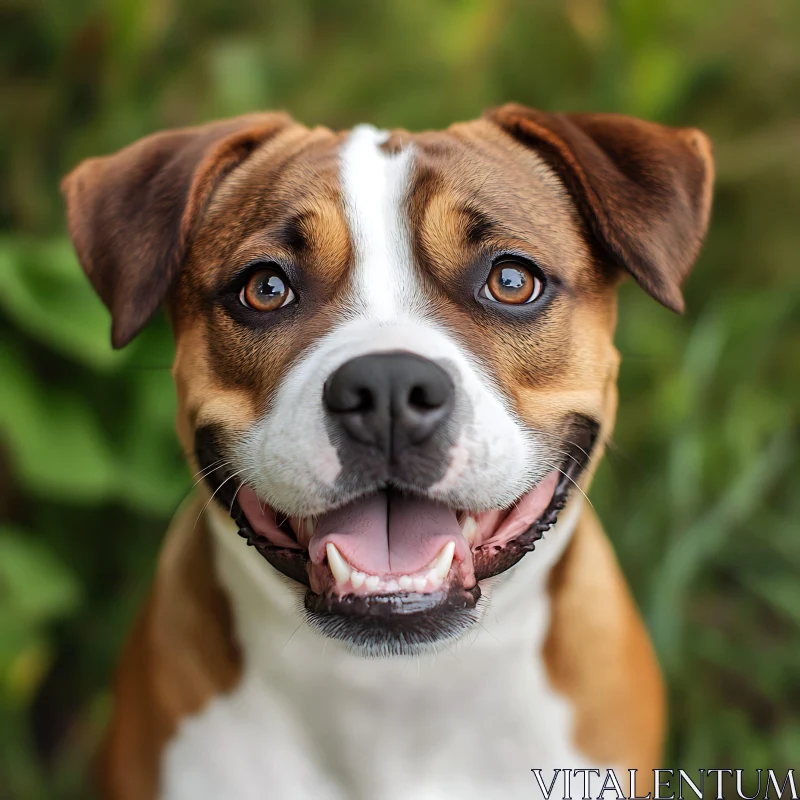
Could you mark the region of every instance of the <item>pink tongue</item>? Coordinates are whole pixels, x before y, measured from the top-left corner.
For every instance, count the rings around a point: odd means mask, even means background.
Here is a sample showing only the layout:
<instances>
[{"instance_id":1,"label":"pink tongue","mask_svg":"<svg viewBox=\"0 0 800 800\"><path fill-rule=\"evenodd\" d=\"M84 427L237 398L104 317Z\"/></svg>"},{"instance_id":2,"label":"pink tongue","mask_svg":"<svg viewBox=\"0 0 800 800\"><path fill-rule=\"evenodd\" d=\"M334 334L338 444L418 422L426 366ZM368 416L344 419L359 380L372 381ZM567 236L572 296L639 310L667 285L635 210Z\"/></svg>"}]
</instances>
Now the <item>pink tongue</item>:
<instances>
[{"instance_id":1,"label":"pink tongue","mask_svg":"<svg viewBox=\"0 0 800 800\"><path fill-rule=\"evenodd\" d=\"M410 574L421 571L438 555L448 541L456 541L456 554L465 549L465 543L454 511L434 501L380 493L362 499L320 517L309 545L309 552L312 562L319 564L324 560L327 542L333 542L349 563L360 570L373 575L393 574L397 575Z\"/></svg>"}]
</instances>

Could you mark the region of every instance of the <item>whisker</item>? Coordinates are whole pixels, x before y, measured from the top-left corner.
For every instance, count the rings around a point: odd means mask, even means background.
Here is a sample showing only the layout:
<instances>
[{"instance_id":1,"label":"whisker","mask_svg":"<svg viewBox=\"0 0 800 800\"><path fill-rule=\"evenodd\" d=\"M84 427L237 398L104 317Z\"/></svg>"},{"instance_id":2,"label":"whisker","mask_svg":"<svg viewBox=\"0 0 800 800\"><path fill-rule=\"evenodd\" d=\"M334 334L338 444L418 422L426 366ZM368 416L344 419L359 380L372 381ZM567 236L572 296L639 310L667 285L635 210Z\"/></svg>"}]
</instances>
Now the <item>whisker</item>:
<instances>
[{"instance_id":1,"label":"whisker","mask_svg":"<svg viewBox=\"0 0 800 800\"><path fill-rule=\"evenodd\" d=\"M486 627L481 620L478 620L478 625L482 628L484 632L496 641L496 642L501 643L501 640Z\"/></svg>"},{"instance_id":2,"label":"whisker","mask_svg":"<svg viewBox=\"0 0 800 800\"><path fill-rule=\"evenodd\" d=\"M585 449L572 440L564 439L561 437L544 430L533 428L533 433L556 440L562 444L570 445L578 450L589 459L591 454L585 450Z\"/></svg>"},{"instance_id":3,"label":"whisker","mask_svg":"<svg viewBox=\"0 0 800 800\"><path fill-rule=\"evenodd\" d=\"M281 649L282 653L289 644L294 636L302 626L305 621L301 619L300 623L297 626L292 633L284 643Z\"/></svg>"},{"instance_id":4,"label":"whisker","mask_svg":"<svg viewBox=\"0 0 800 800\"><path fill-rule=\"evenodd\" d=\"M219 465L226 460L221 458L216 461L202 468L193 474L192 477L193 479L202 473L215 469Z\"/></svg>"},{"instance_id":5,"label":"whisker","mask_svg":"<svg viewBox=\"0 0 800 800\"><path fill-rule=\"evenodd\" d=\"M562 470L558 467L550 463L545 461L544 463L561 473L568 480L577 488L589 504L594 509L593 503L592 502L583 490L571 476L567 473Z\"/></svg>"},{"instance_id":6,"label":"whisker","mask_svg":"<svg viewBox=\"0 0 800 800\"><path fill-rule=\"evenodd\" d=\"M195 486L207 476L209 475L217 469L222 469L231 466L231 462L223 458L221 459L196 472L191 478L195 479L194 484Z\"/></svg>"},{"instance_id":7,"label":"whisker","mask_svg":"<svg viewBox=\"0 0 800 800\"><path fill-rule=\"evenodd\" d=\"M209 475L217 469L229 466L231 466L231 462L226 461L222 464L217 466L213 466L200 471L205 474L200 474L200 477L193 481L192 489L194 488L202 482Z\"/></svg>"},{"instance_id":8,"label":"whisker","mask_svg":"<svg viewBox=\"0 0 800 800\"><path fill-rule=\"evenodd\" d=\"M249 468L245 468L236 472L235 472L227 478L217 487L203 507L198 515L193 527L196 528L196 527L209 505L216 495L224 485L238 475L246 471Z\"/></svg>"},{"instance_id":9,"label":"whisker","mask_svg":"<svg viewBox=\"0 0 800 800\"><path fill-rule=\"evenodd\" d=\"M243 479L234 493L229 509L229 513L232 514L233 506L236 501L238 494L244 485L247 479ZM252 467L251 470L252 472Z\"/></svg>"},{"instance_id":10,"label":"whisker","mask_svg":"<svg viewBox=\"0 0 800 800\"><path fill-rule=\"evenodd\" d=\"M581 467L582 465L582 461L567 451L556 449L551 448L550 453L554 455L556 454L561 455L571 460L576 466Z\"/></svg>"}]
</instances>

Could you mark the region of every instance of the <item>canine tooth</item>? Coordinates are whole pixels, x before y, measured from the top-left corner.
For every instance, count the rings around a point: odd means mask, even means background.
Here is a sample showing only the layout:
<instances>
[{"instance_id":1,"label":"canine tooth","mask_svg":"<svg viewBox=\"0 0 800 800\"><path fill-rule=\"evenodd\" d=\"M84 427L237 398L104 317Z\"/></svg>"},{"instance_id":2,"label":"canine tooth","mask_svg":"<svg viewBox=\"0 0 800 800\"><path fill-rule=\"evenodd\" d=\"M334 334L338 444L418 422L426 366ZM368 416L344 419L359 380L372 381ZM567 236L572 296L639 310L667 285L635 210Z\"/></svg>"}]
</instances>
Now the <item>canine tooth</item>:
<instances>
[{"instance_id":1,"label":"canine tooth","mask_svg":"<svg viewBox=\"0 0 800 800\"><path fill-rule=\"evenodd\" d=\"M304 519L304 524L305 532L307 537L312 537L314 532L315 526L315 521L313 517L308 517Z\"/></svg>"},{"instance_id":2,"label":"canine tooth","mask_svg":"<svg viewBox=\"0 0 800 800\"><path fill-rule=\"evenodd\" d=\"M442 582L447 576L453 561L455 546L455 542L449 541L443 548L432 567L434 573Z\"/></svg>"},{"instance_id":3,"label":"canine tooth","mask_svg":"<svg viewBox=\"0 0 800 800\"><path fill-rule=\"evenodd\" d=\"M477 530L477 523L473 516L467 516L462 527L462 534L468 543L472 544Z\"/></svg>"},{"instance_id":4,"label":"canine tooth","mask_svg":"<svg viewBox=\"0 0 800 800\"><path fill-rule=\"evenodd\" d=\"M351 582L353 587L356 589L360 588L364 583L367 577L365 573L355 570L353 570L350 577Z\"/></svg>"},{"instance_id":5,"label":"canine tooth","mask_svg":"<svg viewBox=\"0 0 800 800\"><path fill-rule=\"evenodd\" d=\"M441 578L436 574L435 570L431 570L426 574L426 578L429 584L434 588L439 588L443 582Z\"/></svg>"},{"instance_id":6,"label":"canine tooth","mask_svg":"<svg viewBox=\"0 0 800 800\"><path fill-rule=\"evenodd\" d=\"M365 584L368 589L374 590L379 586L380 582L380 577L373 575L369 575L365 580Z\"/></svg>"},{"instance_id":7,"label":"canine tooth","mask_svg":"<svg viewBox=\"0 0 800 800\"><path fill-rule=\"evenodd\" d=\"M329 542L326 546L326 550L329 567L337 583L346 583L351 577L351 569L349 565L333 543Z\"/></svg>"},{"instance_id":8,"label":"canine tooth","mask_svg":"<svg viewBox=\"0 0 800 800\"><path fill-rule=\"evenodd\" d=\"M411 588L413 584L413 579L407 575L403 575L399 577L398 581L400 588L407 591Z\"/></svg>"},{"instance_id":9,"label":"canine tooth","mask_svg":"<svg viewBox=\"0 0 800 800\"><path fill-rule=\"evenodd\" d=\"M417 577L413 579L413 586L416 591L421 592L425 590L428 582L426 577Z\"/></svg>"}]
</instances>

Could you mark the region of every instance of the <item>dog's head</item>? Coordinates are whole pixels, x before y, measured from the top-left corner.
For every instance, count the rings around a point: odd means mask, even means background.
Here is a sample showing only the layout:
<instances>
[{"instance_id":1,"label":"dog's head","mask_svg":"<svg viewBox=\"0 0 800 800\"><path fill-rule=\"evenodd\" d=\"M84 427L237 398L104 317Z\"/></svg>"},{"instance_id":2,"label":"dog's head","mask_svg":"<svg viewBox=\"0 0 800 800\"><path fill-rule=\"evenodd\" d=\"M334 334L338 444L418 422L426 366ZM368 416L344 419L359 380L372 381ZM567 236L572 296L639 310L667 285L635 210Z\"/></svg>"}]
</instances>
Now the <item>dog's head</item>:
<instances>
[{"instance_id":1,"label":"dog's head","mask_svg":"<svg viewBox=\"0 0 800 800\"><path fill-rule=\"evenodd\" d=\"M653 298L678 311L683 305L680 286L697 254L708 221L712 169L709 144L703 134L605 114L555 115L509 105L441 132L307 129L281 114L264 114L151 136L110 157L87 160L65 179L69 226L82 265L113 316L113 345L126 345L166 299L175 335L180 437L214 492L250 543L277 569L305 586L305 608L322 633L382 652L400 652L458 634L473 622L482 581L515 565L555 520L573 484L583 488L614 422L618 356L613 344L617 283L628 272Z\"/></svg>"}]
</instances>

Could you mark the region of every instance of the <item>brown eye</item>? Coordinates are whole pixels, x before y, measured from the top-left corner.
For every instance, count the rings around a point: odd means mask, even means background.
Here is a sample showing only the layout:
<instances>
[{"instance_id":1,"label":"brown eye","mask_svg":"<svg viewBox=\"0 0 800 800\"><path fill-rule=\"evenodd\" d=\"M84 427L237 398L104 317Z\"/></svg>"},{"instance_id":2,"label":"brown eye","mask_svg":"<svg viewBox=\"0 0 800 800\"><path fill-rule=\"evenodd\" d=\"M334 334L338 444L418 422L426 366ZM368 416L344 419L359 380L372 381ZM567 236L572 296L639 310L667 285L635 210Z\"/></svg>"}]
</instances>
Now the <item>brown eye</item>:
<instances>
[{"instance_id":1,"label":"brown eye","mask_svg":"<svg viewBox=\"0 0 800 800\"><path fill-rule=\"evenodd\" d=\"M283 276L274 269L260 269L251 275L247 282L242 288L239 297L242 304L255 310L265 312L274 311L292 302L295 296L293 291Z\"/></svg>"},{"instance_id":2,"label":"brown eye","mask_svg":"<svg viewBox=\"0 0 800 800\"><path fill-rule=\"evenodd\" d=\"M543 282L526 266L520 262L514 261L503 261L493 266L486 283L481 290L480 294L490 300L501 303L515 305L530 303L539 297L543 290Z\"/></svg>"}]
</instances>

